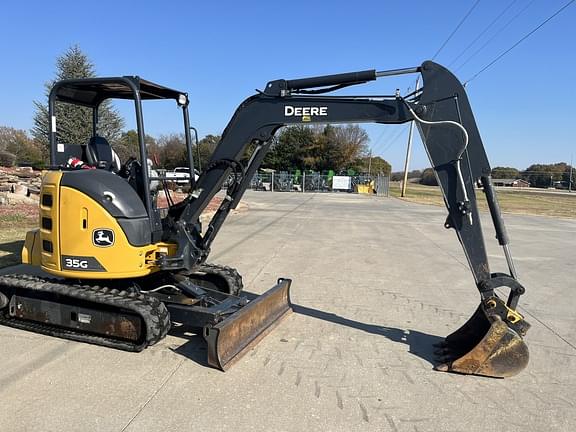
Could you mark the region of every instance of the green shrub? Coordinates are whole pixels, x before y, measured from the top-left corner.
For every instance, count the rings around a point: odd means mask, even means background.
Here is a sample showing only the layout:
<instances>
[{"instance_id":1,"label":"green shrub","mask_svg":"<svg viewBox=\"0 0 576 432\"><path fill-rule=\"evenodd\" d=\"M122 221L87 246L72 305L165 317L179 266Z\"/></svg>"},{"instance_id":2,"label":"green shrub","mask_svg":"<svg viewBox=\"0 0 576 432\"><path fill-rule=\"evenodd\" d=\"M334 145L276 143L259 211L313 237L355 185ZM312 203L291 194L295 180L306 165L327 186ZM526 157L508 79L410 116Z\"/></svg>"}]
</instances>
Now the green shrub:
<instances>
[{"instance_id":1,"label":"green shrub","mask_svg":"<svg viewBox=\"0 0 576 432\"><path fill-rule=\"evenodd\" d=\"M5 151L0 151L0 166L11 167L15 165L16 160L16 156L13 154L9 152Z\"/></svg>"}]
</instances>

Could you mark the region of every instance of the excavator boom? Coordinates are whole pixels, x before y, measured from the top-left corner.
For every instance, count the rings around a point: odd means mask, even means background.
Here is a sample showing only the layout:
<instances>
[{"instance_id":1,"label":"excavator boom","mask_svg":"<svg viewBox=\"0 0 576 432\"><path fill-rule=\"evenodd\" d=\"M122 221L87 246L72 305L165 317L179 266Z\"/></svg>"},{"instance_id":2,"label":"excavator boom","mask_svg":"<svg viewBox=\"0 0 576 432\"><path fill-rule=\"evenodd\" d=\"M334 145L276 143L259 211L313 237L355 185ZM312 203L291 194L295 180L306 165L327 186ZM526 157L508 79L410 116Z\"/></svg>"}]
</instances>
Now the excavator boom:
<instances>
[{"instance_id":1,"label":"excavator boom","mask_svg":"<svg viewBox=\"0 0 576 432\"><path fill-rule=\"evenodd\" d=\"M196 220L231 172L235 173L236 184L228 189L227 196L214 216L200 242L175 258L170 256L163 264L166 268L177 268L205 258L209 252L211 243L231 209L237 205L272 143L272 138L278 129L287 125L317 123L364 123L398 124L415 121L440 186L448 213L444 226L454 230L462 246L481 298L481 306L464 328L478 333L458 331L446 339L438 351L442 363L437 368L441 370L496 376L512 375L524 368L528 360L528 351L522 339L529 326L515 308L524 289L517 280L508 239L491 179L491 168L464 88L455 76L441 65L428 61L418 67L379 72L374 70L293 80L270 81L261 92L247 99L240 105L227 127L204 172L199 178L191 199L174 220L173 241L182 237L178 222ZM407 96L328 96L323 93L389 76L421 72L424 84L422 88ZM499 242L503 248L510 274L491 273L476 199L476 185L482 185ZM476 357L472 363L480 363L480 368L462 366L467 353L480 346L485 355L480 361ZM511 291L505 304L496 294L495 288L506 288ZM496 326L501 337L483 337ZM253 149L245 165L241 163L250 145Z\"/></svg>"}]
</instances>

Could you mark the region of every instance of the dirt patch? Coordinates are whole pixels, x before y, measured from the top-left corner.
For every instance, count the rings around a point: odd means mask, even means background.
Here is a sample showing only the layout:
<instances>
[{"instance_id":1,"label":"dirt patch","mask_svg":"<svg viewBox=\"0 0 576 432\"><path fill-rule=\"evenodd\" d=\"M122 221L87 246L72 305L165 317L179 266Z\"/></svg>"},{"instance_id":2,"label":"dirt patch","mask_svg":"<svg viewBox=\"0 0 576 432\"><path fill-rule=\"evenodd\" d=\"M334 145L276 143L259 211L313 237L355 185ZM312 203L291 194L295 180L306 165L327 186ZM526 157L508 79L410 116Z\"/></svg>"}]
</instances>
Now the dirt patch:
<instances>
[{"instance_id":1,"label":"dirt patch","mask_svg":"<svg viewBox=\"0 0 576 432\"><path fill-rule=\"evenodd\" d=\"M3 230L7 228L11 228L17 225L28 227L35 226L38 222L38 202L33 203L28 203L6 204L0 206L0 230Z\"/></svg>"}]
</instances>

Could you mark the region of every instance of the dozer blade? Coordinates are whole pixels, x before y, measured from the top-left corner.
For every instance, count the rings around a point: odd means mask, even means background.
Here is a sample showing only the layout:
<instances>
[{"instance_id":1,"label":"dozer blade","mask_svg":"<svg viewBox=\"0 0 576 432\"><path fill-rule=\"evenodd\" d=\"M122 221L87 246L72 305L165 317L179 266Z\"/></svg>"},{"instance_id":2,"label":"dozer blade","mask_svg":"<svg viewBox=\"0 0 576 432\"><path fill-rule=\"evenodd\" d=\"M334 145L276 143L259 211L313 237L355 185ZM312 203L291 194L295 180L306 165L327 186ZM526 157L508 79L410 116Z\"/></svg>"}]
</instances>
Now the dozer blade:
<instances>
[{"instance_id":1,"label":"dozer blade","mask_svg":"<svg viewBox=\"0 0 576 432\"><path fill-rule=\"evenodd\" d=\"M229 317L215 325L204 327L204 336L208 345L208 363L212 366L225 371L237 360L255 345L285 317L292 311L289 293L291 283L291 279L280 279L277 284L267 292L253 300Z\"/></svg>"},{"instance_id":2,"label":"dozer blade","mask_svg":"<svg viewBox=\"0 0 576 432\"><path fill-rule=\"evenodd\" d=\"M436 352L441 363L435 367L435 370L502 378L516 375L527 366L529 359L528 349L522 338L526 333L530 326L519 313L507 307L505 303L498 297L491 297L482 302L473 315L463 326L449 336L436 347L440 348Z\"/></svg>"}]
</instances>

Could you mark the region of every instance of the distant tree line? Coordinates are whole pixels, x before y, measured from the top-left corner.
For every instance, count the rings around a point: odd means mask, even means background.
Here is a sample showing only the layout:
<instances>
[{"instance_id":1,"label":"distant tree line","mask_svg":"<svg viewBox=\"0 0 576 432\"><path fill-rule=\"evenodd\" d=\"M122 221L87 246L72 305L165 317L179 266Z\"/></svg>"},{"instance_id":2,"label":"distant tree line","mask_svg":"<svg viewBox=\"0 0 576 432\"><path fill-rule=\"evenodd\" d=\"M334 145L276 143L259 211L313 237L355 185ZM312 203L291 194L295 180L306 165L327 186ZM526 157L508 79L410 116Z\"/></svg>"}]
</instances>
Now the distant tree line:
<instances>
[{"instance_id":1,"label":"distant tree line","mask_svg":"<svg viewBox=\"0 0 576 432\"><path fill-rule=\"evenodd\" d=\"M520 170L510 167L495 167L492 171L492 177L496 179L522 179L530 183L532 187L546 188L551 187L557 182L562 182L567 188L570 178L571 165L563 162L551 164L533 164L524 170ZM574 185L576 173L573 169L572 178L572 182Z\"/></svg>"},{"instance_id":2,"label":"distant tree line","mask_svg":"<svg viewBox=\"0 0 576 432\"><path fill-rule=\"evenodd\" d=\"M570 173L571 169L570 165L564 162L560 162L553 164L535 164L531 165L525 170L520 172L520 178L530 182L531 186L544 188L553 186L555 182L562 182L565 187L567 187L570 180ZM572 184L574 188L576 171L572 169Z\"/></svg>"},{"instance_id":3,"label":"distant tree line","mask_svg":"<svg viewBox=\"0 0 576 432\"><path fill-rule=\"evenodd\" d=\"M409 171L407 177L409 181L411 180L424 185L434 186L438 185L435 174L432 168L427 168L423 170L415 170ZM403 181L404 176L404 172L393 172L391 175L391 181Z\"/></svg>"},{"instance_id":4,"label":"distant tree line","mask_svg":"<svg viewBox=\"0 0 576 432\"><path fill-rule=\"evenodd\" d=\"M564 162L551 164L533 164L524 170L520 170L512 167L496 167L492 169L491 174L493 179L522 179L530 183L532 187L546 188L551 187L560 182L566 188L570 180L570 176L571 166ZM437 185L437 181L434 172L430 167L422 171L418 170L411 171L407 174L409 179L417 178L420 184L429 185ZM403 178L403 172L394 172L391 176L391 181L401 181ZM572 169L572 181L573 189L576 185L576 169Z\"/></svg>"}]
</instances>

